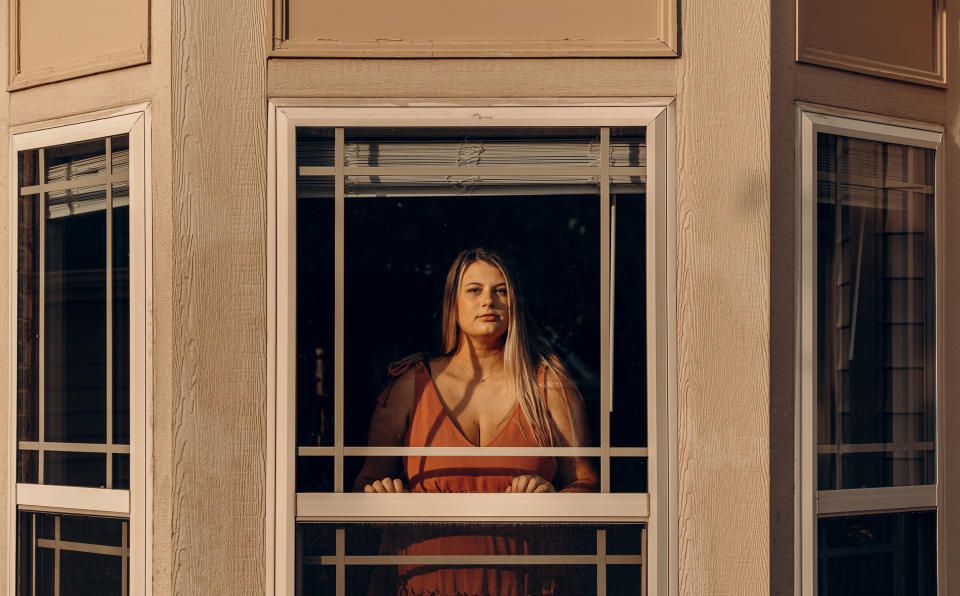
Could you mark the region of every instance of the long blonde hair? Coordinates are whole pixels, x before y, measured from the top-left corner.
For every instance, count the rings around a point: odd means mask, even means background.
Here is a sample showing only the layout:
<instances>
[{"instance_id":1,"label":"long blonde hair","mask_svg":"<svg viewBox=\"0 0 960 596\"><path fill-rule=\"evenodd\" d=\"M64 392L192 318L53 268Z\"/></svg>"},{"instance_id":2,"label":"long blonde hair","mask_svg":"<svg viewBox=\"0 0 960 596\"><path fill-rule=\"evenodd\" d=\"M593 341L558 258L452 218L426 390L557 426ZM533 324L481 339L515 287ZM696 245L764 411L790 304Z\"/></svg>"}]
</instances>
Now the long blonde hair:
<instances>
[{"instance_id":1,"label":"long blonde hair","mask_svg":"<svg viewBox=\"0 0 960 596\"><path fill-rule=\"evenodd\" d=\"M572 386L565 368L548 343L539 332L526 311L524 300L516 279L503 256L494 250L478 247L461 251L449 269L445 283L442 312L442 351L448 356L456 352L462 339L461 332L457 319L457 299L463 274L469 265L481 261L496 267L501 271L506 281L510 307L504 349L504 371L508 382L512 382L519 404L533 431L536 441L542 446L561 446L564 442L551 417L538 380L538 371L543 367L557 375L563 384ZM565 401L567 417L572 416L569 405Z\"/></svg>"}]
</instances>

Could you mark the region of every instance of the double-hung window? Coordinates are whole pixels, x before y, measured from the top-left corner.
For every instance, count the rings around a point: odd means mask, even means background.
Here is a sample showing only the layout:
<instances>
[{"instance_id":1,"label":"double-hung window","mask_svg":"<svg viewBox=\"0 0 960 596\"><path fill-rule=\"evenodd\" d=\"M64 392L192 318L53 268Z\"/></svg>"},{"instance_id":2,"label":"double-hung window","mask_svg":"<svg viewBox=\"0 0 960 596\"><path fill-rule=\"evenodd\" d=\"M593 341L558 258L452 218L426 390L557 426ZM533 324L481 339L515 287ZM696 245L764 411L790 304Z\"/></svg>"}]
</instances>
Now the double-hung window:
<instances>
[{"instance_id":1,"label":"double-hung window","mask_svg":"<svg viewBox=\"0 0 960 596\"><path fill-rule=\"evenodd\" d=\"M11 489L10 594L32 595L144 593L147 580L146 359L146 156L147 114L143 109L115 117L12 135L11 202L11 270L17 273L11 289L14 367L11 382L10 464L17 471Z\"/></svg>"},{"instance_id":2,"label":"double-hung window","mask_svg":"<svg viewBox=\"0 0 960 596\"><path fill-rule=\"evenodd\" d=\"M939 178L941 131L816 113L812 108L799 111L801 197L800 354L801 582L804 594L937 595L938 493L937 357L940 333L939 290L941 231Z\"/></svg>"},{"instance_id":3,"label":"double-hung window","mask_svg":"<svg viewBox=\"0 0 960 596\"><path fill-rule=\"evenodd\" d=\"M270 301L277 318L269 336L275 383L275 503L274 583L276 594L367 594L417 590L420 575L481 578L488 593L573 594L662 594L667 584L670 466L668 392L669 261L667 252L670 107L446 107L323 108L274 106L271 112L272 199ZM514 261L530 312L565 367L582 400L589 438L575 446L516 447L488 445L371 445L367 432L391 363L420 350L440 355L440 316L446 270L460 250L479 246L494 248ZM452 493L366 494L353 489L366 457L498 458L584 458L597 472L596 492L543 494Z\"/></svg>"}]
</instances>

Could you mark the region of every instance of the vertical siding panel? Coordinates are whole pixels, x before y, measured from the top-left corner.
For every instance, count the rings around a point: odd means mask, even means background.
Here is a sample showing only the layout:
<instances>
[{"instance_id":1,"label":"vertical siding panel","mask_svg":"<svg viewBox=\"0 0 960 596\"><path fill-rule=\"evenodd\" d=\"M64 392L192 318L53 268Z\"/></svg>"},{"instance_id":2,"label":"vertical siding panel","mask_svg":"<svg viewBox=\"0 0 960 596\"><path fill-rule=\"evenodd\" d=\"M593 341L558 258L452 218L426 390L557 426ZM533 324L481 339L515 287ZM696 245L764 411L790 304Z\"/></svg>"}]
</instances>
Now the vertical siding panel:
<instances>
[{"instance_id":1,"label":"vertical siding panel","mask_svg":"<svg viewBox=\"0 0 960 596\"><path fill-rule=\"evenodd\" d=\"M263 594L265 587L265 464L266 334L265 215L266 145L264 3L260 0L174 0L172 14L172 125L173 129L172 248L173 258L172 385L172 581L174 594Z\"/></svg>"},{"instance_id":2,"label":"vertical siding panel","mask_svg":"<svg viewBox=\"0 0 960 596\"><path fill-rule=\"evenodd\" d=\"M761 0L732 0L722 3L684 3L682 16L683 54L678 69L677 305L679 466L679 592L683 595L763 594L769 592L770 538L769 464L770 164L770 2Z\"/></svg>"},{"instance_id":3,"label":"vertical siding panel","mask_svg":"<svg viewBox=\"0 0 960 596\"><path fill-rule=\"evenodd\" d=\"M960 65L957 58L960 54L960 5L955 2L947 2L946 23L947 63L946 122L943 143L943 170L941 181L943 188L938 198L943 203L938 214L944 216L936 232L944 235L940 244L943 248L944 254L937 264L942 267L940 278L944 286L936 296L945 302L940 304L938 327L943 335L942 351L938 356L940 386L938 393L938 425L936 432L940 440L939 465L937 474L941 498L938 521L940 594L960 594L960 479L960 437L955 429L960 428L960 408L955 397L960 393L960 326L960 318L954 304L960 293L960 235L956 230L960 217L960 203L957 199L960 182Z\"/></svg>"},{"instance_id":4,"label":"vertical siding panel","mask_svg":"<svg viewBox=\"0 0 960 596\"><path fill-rule=\"evenodd\" d=\"M11 182L8 175L10 169L9 114L10 94L4 90L0 94L0 169L0 195L3 199L3 207L0 212L0 244L3 248L3 256L0 260L0 301L0 337L3 343L0 347L0 385L2 393L0 400L0 436L4 437L4 457L0 458L0 476L3 480L3 514L0 518L0 536L4 537L0 542L0 556L3 563L0 572L0 590L6 589L10 567L7 563L11 544L6 538L10 529L8 525L13 517L10 507L9 491L16 470L9 467L12 454L8 453L7 431L10 423L10 400L15 398L15 393L8 390L12 381L10 375L16 375L16 370L7 366L13 356L10 352L12 335L17 331L10 327L10 286L16 283L16 272L11 270L9 248L10 234L17 222L9 220L8 200ZM0 48L7 48L8 32L7 10L0 13ZM0 62L0 81L7 81L8 61L3 58Z\"/></svg>"}]
</instances>

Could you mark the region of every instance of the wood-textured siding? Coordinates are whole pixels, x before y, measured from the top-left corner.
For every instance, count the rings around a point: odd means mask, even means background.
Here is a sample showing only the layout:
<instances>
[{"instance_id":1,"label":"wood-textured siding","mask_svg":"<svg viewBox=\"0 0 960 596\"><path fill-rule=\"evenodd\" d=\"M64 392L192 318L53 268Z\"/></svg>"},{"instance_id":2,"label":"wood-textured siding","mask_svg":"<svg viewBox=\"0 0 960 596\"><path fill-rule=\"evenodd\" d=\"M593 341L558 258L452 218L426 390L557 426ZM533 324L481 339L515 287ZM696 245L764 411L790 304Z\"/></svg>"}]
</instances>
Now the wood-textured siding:
<instances>
[{"instance_id":1,"label":"wood-textured siding","mask_svg":"<svg viewBox=\"0 0 960 596\"><path fill-rule=\"evenodd\" d=\"M938 325L943 331L943 353L938 356L942 383L939 393L940 420L937 430L942 451L937 457L942 463L938 470L938 481L941 485L940 517L938 521L941 553L937 572L944 576L942 594L960 594L960 437L955 429L960 428L960 407L955 396L960 395L960 315L954 303L960 295L960 236L956 230L960 223L960 203L957 199L960 186L960 91L955 84L960 78L960 63L956 58L960 53L960 7L955 1L947 4L947 31L955 32L948 36L948 79L954 83L946 92L946 106L947 118L943 143L944 163L942 181L946 192L941 193L945 220L938 230L943 233L944 258L940 261L944 266L941 279L944 285L940 295L946 301L940 310L941 320Z\"/></svg>"},{"instance_id":2,"label":"wood-textured siding","mask_svg":"<svg viewBox=\"0 0 960 596\"><path fill-rule=\"evenodd\" d=\"M768 594L770 553L769 451L770 175L770 3L762 0L729 0L721 9L706 3L684 3L682 20L683 58L678 67L677 136L677 322L679 549L679 595Z\"/></svg>"},{"instance_id":3,"label":"wood-textured siding","mask_svg":"<svg viewBox=\"0 0 960 596\"><path fill-rule=\"evenodd\" d=\"M206 0L174 0L172 14L172 202L171 206L172 294L170 340L172 344L171 408L172 556L172 594L264 594L266 578L266 291L266 58L264 2L257 0L214 2Z\"/></svg>"}]
</instances>

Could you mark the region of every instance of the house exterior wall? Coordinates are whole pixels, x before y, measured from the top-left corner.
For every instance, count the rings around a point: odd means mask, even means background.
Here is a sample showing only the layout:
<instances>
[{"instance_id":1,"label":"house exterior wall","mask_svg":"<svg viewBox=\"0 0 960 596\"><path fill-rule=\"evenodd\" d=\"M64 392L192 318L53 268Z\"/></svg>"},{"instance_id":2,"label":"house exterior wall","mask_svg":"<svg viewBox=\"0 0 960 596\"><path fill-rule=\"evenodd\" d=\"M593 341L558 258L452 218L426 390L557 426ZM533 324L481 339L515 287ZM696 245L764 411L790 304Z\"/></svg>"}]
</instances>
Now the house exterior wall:
<instances>
[{"instance_id":1,"label":"house exterior wall","mask_svg":"<svg viewBox=\"0 0 960 596\"><path fill-rule=\"evenodd\" d=\"M793 591L796 579L795 482L795 101L945 125L945 188L960 187L960 103L956 92L795 62L794 3L731 0L718 5L685 2L680 15L680 58L446 58L442 59L270 58L273 6L263 0L151 0L151 63L0 94L0 130L3 134L77 120L118 107L150 102L152 122L152 375L152 589L155 594L262 594L271 590L267 425L267 329L273 318L267 307L267 100L286 97L314 105L405 105L428 102L456 105L610 105L652 98L676 98L676 264L676 373L679 511L671 577L678 594L781 594ZM945 436L944 506L960 501L960 464L960 438ZM945 308L946 351L940 358L948 396L957 382L956 318ZM942 571L960 552L960 516L943 516ZM960 293L960 278L949 266L960 258L960 241L946 237L946 297ZM941 414L945 429L960 423L960 414L948 404ZM7 422L11 393L0 395L0 422ZM1 210L0 241L9 241L8 210ZM960 221L960 211L947 194L947 222ZM948 32L960 29L958 10L948 7ZM0 273L8 286L17 282L5 258ZM948 60L948 82L960 80L960 66ZM0 336L9 350L9 319L1 318ZM960 575L947 576L947 594L960 589ZM956 56L958 38L947 36L948 51ZM11 370L2 369L0 379L9 387ZM9 147L3 144L0 161L9 163ZM11 483L5 457L0 472ZM0 176L0 192L12 182ZM0 308L11 309L4 292Z\"/></svg>"}]
</instances>

